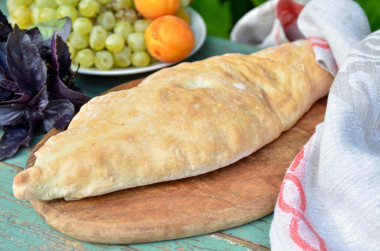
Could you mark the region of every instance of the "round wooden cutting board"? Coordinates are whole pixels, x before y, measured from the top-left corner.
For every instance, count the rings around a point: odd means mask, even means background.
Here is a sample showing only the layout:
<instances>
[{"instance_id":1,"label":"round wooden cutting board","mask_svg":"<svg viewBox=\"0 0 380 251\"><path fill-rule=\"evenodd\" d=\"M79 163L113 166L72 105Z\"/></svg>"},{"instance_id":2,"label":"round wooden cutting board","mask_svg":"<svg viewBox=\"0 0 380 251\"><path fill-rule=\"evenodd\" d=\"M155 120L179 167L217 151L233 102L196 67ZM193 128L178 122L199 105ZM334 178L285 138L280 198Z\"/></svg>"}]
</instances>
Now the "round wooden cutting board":
<instances>
[{"instance_id":1,"label":"round wooden cutting board","mask_svg":"<svg viewBox=\"0 0 380 251\"><path fill-rule=\"evenodd\" d=\"M273 211L283 178L287 168L302 147L307 141L315 130L315 126L323 120L326 104L326 98L317 102L294 127L281 135L278 139L251 155L231 165L206 174L194 177L124 190L100 196L92 197L76 201L66 201L62 199L50 201L31 201L34 208L47 223L62 233L76 239L99 243L117 243L121 244L158 241L198 235L226 229L244 224L267 215ZM34 152L38 150L48 138L60 131L52 129L35 148ZM117 87L111 90L126 89L137 85L141 80L136 80ZM26 167L31 167L36 159L32 153Z\"/></svg>"}]
</instances>

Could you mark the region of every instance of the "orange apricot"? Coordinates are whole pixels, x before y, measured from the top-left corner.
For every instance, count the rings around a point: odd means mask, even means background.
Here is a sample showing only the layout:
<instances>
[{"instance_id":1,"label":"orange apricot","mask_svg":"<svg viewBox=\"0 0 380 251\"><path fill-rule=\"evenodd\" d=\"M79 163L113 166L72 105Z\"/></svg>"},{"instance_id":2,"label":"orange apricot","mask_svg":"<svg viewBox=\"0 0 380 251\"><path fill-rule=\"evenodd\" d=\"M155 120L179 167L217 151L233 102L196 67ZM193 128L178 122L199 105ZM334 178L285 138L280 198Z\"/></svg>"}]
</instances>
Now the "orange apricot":
<instances>
[{"instance_id":1,"label":"orange apricot","mask_svg":"<svg viewBox=\"0 0 380 251\"><path fill-rule=\"evenodd\" d=\"M180 0L134 0L134 3L136 8L141 15L148 19L153 19L166 15L174 15L177 11L179 8L180 4Z\"/></svg>"},{"instance_id":2,"label":"orange apricot","mask_svg":"<svg viewBox=\"0 0 380 251\"><path fill-rule=\"evenodd\" d=\"M145 39L147 48L150 54L155 58L161 61L168 62L177 62L187 57L193 49L195 45L195 39L194 34L189 24L185 21L175 16L171 15L166 15L153 20L145 30Z\"/></svg>"}]
</instances>

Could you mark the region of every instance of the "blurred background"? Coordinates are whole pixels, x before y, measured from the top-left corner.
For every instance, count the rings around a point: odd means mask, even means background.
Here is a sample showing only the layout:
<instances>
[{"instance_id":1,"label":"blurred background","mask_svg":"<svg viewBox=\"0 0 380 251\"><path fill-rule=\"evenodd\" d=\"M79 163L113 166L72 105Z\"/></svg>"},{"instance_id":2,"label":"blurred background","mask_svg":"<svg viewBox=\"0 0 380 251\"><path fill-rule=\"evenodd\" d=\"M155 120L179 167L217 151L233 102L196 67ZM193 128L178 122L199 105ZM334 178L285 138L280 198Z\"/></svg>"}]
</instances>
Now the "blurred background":
<instances>
[{"instance_id":1,"label":"blurred background","mask_svg":"<svg viewBox=\"0 0 380 251\"><path fill-rule=\"evenodd\" d=\"M267 1L268 0L183 0L186 2L191 2L191 7L197 11L204 19L206 23L208 35L229 39L229 35L235 23L245 14L252 9ZM354 0L363 8L369 20L372 32L373 31L380 29L380 0ZM6 10L5 4L7 0L0 0L0 6L2 10Z\"/></svg>"},{"instance_id":2,"label":"blurred background","mask_svg":"<svg viewBox=\"0 0 380 251\"><path fill-rule=\"evenodd\" d=\"M193 0L192 6L196 11L200 13L205 20L208 33L210 35L229 39L229 35L235 23L246 13L250 10L266 1L267 0ZM359 3L366 13L370 23L372 31L380 29L380 0L355 0Z\"/></svg>"}]
</instances>

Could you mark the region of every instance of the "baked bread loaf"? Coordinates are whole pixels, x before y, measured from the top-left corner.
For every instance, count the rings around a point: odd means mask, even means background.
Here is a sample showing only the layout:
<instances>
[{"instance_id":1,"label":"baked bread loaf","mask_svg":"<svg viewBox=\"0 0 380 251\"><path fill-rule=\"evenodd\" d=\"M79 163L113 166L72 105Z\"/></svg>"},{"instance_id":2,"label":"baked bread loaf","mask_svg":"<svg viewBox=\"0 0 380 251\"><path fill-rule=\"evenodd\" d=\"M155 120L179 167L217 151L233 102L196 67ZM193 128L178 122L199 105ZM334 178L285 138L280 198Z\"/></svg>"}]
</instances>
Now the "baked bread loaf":
<instances>
[{"instance_id":1,"label":"baked bread loaf","mask_svg":"<svg viewBox=\"0 0 380 251\"><path fill-rule=\"evenodd\" d=\"M50 138L36 154L35 165L15 176L13 190L15 197L25 200L65 198L71 200L108 193L118 190L202 174L228 165L250 154L280 136L281 132L290 128L311 106L317 100L328 93L333 78L315 62L313 50L307 41L300 41L266 49L250 55L227 54L192 63L183 63L171 68L163 69L149 76L137 87L123 91L114 92L94 98L87 103L74 118L66 131Z\"/></svg>"}]
</instances>

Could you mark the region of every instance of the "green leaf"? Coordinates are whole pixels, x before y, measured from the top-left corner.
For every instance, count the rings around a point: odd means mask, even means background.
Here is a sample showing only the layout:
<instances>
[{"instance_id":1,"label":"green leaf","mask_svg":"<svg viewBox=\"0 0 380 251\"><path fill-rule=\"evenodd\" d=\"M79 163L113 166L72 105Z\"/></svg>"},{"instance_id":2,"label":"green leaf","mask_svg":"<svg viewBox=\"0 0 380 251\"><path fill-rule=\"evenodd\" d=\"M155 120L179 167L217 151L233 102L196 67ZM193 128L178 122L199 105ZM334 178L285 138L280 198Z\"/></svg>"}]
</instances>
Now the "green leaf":
<instances>
[{"instance_id":1,"label":"green leaf","mask_svg":"<svg viewBox=\"0 0 380 251\"><path fill-rule=\"evenodd\" d=\"M216 36L225 38L229 38L229 35L233 25L232 16L230 10L230 2L226 2L222 3L218 0L195 0L191 6L193 8L202 16L206 23L208 35Z\"/></svg>"},{"instance_id":2,"label":"green leaf","mask_svg":"<svg viewBox=\"0 0 380 251\"><path fill-rule=\"evenodd\" d=\"M255 7L256 7L267 1L268 0L251 0L251 1Z\"/></svg>"},{"instance_id":3,"label":"green leaf","mask_svg":"<svg viewBox=\"0 0 380 251\"><path fill-rule=\"evenodd\" d=\"M254 8L254 6L250 0L241 0L237 1L229 0L230 4L230 10L232 15L233 21L233 23L236 23L241 17ZM228 0L224 0L222 1L226 1Z\"/></svg>"},{"instance_id":4,"label":"green leaf","mask_svg":"<svg viewBox=\"0 0 380 251\"><path fill-rule=\"evenodd\" d=\"M28 29L33 29L31 28L37 27L41 33L43 37L44 40L52 37L54 33L55 30L58 30L58 35L60 35L63 40L66 41L70 33L71 29L71 19L67 17L62 18L39 23L28 27Z\"/></svg>"}]
</instances>

